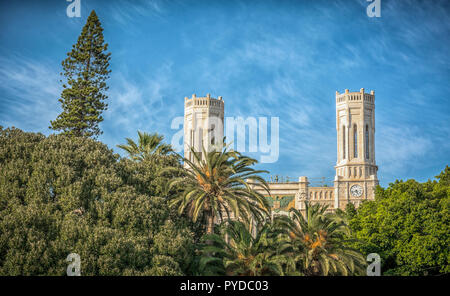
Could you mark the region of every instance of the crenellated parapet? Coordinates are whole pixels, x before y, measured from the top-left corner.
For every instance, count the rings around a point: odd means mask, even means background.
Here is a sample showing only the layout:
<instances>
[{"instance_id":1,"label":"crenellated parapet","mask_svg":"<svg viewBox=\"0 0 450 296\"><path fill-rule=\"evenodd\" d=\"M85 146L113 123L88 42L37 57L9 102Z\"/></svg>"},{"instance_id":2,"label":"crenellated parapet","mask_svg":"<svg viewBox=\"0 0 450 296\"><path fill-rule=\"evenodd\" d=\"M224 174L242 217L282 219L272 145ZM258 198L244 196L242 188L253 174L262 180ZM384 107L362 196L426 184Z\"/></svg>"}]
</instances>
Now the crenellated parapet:
<instances>
[{"instance_id":1,"label":"crenellated parapet","mask_svg":"<svg viewBox=\"0 0 450 296\"><path fill-rule=\"evenodd\" d=\"M185 108L188 107L194 106L199 107L218 107L223 109L224 107L224 102L222 97L220 95L217 99L210 96L212 95L208 94L204 97L197 97L194 93L191 98L185 97Z\"/></svg>"},{"instance_id":2,"label":"crenellated parapet","mask_svg":"<svg viewBox=\"0 0 450 296\"><path fill-rule=\"evenodd\" d=\"M341 94L337 91L336 92L336 104L340 104L341 103L343 104L353 102L360 102L362 101L366 103L373 104L375 103L375 93L372 89L370 93L365 93L363 88L361 88L359 92L350 92L349 89L345 89L345 92Z\"/></svg>"}]
</instances>

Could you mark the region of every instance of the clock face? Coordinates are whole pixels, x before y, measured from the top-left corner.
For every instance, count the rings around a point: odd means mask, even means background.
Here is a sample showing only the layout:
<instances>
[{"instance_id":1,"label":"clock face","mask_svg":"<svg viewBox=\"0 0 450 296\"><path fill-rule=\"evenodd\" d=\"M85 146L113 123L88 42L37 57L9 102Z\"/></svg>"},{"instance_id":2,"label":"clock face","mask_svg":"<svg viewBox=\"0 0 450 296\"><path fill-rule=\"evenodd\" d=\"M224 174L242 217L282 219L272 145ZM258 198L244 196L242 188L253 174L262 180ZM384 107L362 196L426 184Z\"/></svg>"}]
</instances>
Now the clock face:
<instances>
[{"instance_id":1,"label":"clock face","mask_svg":"<svg viewBox=\"0 0 450 296\"><path fill-rule=\"evenodd\" d=\"M350 188L350 192L352 196L356 197L360 197L362 195L363 191L362 187L359 185L354 185Z\"/></svg>"}]
</instances>

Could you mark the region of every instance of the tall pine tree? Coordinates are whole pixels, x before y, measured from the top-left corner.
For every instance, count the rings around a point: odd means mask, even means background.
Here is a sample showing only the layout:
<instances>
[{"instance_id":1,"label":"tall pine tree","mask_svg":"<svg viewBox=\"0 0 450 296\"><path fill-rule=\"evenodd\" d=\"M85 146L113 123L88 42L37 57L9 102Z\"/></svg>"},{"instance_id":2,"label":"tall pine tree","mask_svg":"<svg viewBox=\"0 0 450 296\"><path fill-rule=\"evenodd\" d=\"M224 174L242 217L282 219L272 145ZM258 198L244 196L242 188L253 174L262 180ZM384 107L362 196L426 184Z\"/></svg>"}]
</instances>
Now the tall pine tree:
<instances>
[{"instance_id":1,"label":"tall pine tree","mask_svg":"<svg viewBox=\"0 0 450 296\"><path fill-rule=\"evenodd\" d=\"M107 105L104 101L108 98L105 92L108 88L105 82L109 77L110 72L109 68L110 54L106 52L108 44L104 42L103 29L99 20L94 10L93 10L88 18L85 26L84 26L76 44L72 46L72 51L67 54L69 56L62 62L63 70L62 74L67 80L67 84L63 84L63 91L59 100L62 105L63 111L51 124L50 128L71 136L92 137L96 137L102 133L98 125L104 119L101 115L103 111L107 109Z\"/></svg>"}]
</instances>

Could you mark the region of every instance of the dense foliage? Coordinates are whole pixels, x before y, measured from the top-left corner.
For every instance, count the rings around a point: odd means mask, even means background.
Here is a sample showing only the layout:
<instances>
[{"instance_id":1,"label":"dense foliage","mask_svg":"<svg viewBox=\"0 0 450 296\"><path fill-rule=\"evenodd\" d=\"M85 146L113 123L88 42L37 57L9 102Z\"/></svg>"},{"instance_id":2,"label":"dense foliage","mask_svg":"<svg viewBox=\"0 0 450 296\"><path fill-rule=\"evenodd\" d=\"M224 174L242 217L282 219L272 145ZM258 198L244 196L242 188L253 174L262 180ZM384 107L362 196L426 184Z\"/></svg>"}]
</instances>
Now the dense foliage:
<instances>
[{"instance_id":1,"label":"dense foliage","mask_svg":"<svg viewBox=\"0 0 450 296\"><path fill-rule=\"evenodd\" d=\"M329 275L364 275L367 264L363 255L345 243L351 240L349 227L339 215L327 211L327 206L316 204L312 206L306 203L306 212L305 218L297 209L291 209L290 216L277 216L258 225L249 225L239 221L226 221L219 227L218 232L204 237L205 242L201 249L202 257L199 268L206 274L225 275L304 275L308 276ZM212 244L205 243L212 240Z\"/></svg>"},{"instance_id":2,"label":"dense foliage","mask_svg":"<svg viewBox=\"0 0 450 296\"><path fill-rule=\"evenodd\" d=\"M352 241L350 228L345 220L335 213L327 212L328 207L318 204L310 205L307 201L305 204L305 217L298 209L291 209L291 217L280 217L280 223L289 233L289 240L291 247L291 251L288 258L291 264L289 267L291 273L297 273L300 271L304 274L309 276L326 275L364 275L366 267L366 262L364 256L352 247L348 246L347 242Z\"/></svg>"},{"instance_id":3,"label":"dense foliage","mask_svg":"<svg viewBox=\"0 0 450 296\"><path fill-rule=\"evenodd\" d=\"M356 210L350 206L347 210L347 214L350 218L350 225L355 236L360 241L354 245L364 254L377 253L382 257L382 273L386 275L432 275L450 272L450 236L450 169L448 165L443 172L437 176L437 180L420 183L414 180L397 181L385 189L378 187L375 201L364 203Z\"/></svg>"},{"instance_id":4,"label":"dense foliage","mask_svg":"<svg viewBox=\"0 0 450 296\"><path fill-rule=\"evenodd\" d=\"M234 220L235 221L225 221L219 228L218 233L205 235L203 239L204 243L201 248L202 259L200 261L199 268L204 274L211 275L236 275L253 276L284 275L284 263L286 262L285 251L286 242L287 237L268 220L260 228L251 227L243 222Z\"/></svg>"},{"instance_id":5,"label":"dense foliage","mask_svg":"<svg viewBox=\"0 0 450 296\"><path fill-rule=\"evenodd\" d=\"M0 275L38 275L42 274L65 275L68 262L64 262L69 253L78 253L81 258L82 275L181 275L186 273L192 260L194 236L188 222L168 211L167 201L162 194L166 181L159 174L160 167L175 166L178 162L175 157L154 158L150 161L138 163L125 159L121 159L103 144L88 138L72 138L62 135L52 135L47 138L40 134L26 133L14 128L0 129Z\"/></svg>"},{"instance_id":6,"label":"dense foliage","mask_svg":"<svg viewBox=\"0 0 450 296\"><path fill-rule=\"evenodd\" d=\"M80 253L82 275L190 275L215 274L240 275L353 275L364 274L366 263L363 256L377 252L382 258L383 274L410 275L449 273L449 200L450 168L446 168L435 181L420 183L413 180L397 181L386 189L378 188L375 201L365 202L357 209L349 206L345 213L330 213L320 205L307 206L305 217L293 209L290 217L265 218L258 223L255 219L226 220L211 231L206 227L210 221L204 217L194 221L187 211L171 210L169 202L205 188L206 180L217 178L234 166L232 161L215 170L196 172L196 183L168 186L170 180L186 180L186 175L176 155L164 155L154 154L142 160L121 158L101 143L90 138L53 135L46 137L41 134L27 133L15 128L0 129L0 275L64 275L68 264L65 260L69 253ZM241 183L235 190L252 189ZM257 204L251 203L245 206L257 208Z\"/></svg>"}]
</instances>

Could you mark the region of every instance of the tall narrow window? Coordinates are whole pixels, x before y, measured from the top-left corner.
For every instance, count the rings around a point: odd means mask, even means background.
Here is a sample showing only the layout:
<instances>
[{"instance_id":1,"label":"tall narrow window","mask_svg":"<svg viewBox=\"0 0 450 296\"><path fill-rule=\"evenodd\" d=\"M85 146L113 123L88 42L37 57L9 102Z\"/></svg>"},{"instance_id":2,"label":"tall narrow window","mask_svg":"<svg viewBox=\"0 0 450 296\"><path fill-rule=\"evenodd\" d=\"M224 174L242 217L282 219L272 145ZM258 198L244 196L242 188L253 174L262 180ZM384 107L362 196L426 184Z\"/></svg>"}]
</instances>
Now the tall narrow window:
<instances>
[{"instance_id":1,"label":"tall narrow window","mask_svg":"<svg viewBox=\"0 0 450 296\"><path fill-rule=\"evenodd\" d=\"M346 157L346 137L345 126L342 126L342 154L343 159L347 158Z\"/></svg>"},{"instance_id":2,"label":"tall narrow window","mask_svg":"<svg viewBox=\"0 0 450 296\"><path fill-rule=\"evenodd\" d=\"M190 144L189 149L190 150L189 154L189 158L192 162L194 158L193 158L191 150L191 147L194 147L194 130L191 130L190 140Z\"/></svg>"},{"instance_id":3,"label":"tall narrow window","mask_svg":"<svg viewBox=\"0 0 450 296\"><path fill-rule=\"evenodd\" d=\"M353 130L354 139L353 137L354 145L354 158L357 158L358 156L358 144L357 140L358 142L357 135L357 126L355 123Z\"/></svg>"},{"instance_id":4,"label":"tall narrow window","mask_svg":"<svg viewBox=\"0 0 450 296\"><path fill-rule=\"evenodd\" d=\"M369 159L369 132L368 125L366 125L365 136L365 153L366 159Z\"/></svg>"},{"instance_id":5,"label":"tall narrow window","mask_svg":"<svg viewBox=\"0 0 450 296\"><path fill-rule=\"evenodd\" d=\"M215 133L215 126L213 123L211 126L211 131L210 129L211 133L211 140L210 144L213 145L215 144L215 135L214 137Z\"/></svg>"}]
</instances>

